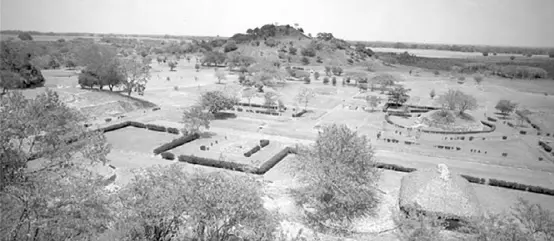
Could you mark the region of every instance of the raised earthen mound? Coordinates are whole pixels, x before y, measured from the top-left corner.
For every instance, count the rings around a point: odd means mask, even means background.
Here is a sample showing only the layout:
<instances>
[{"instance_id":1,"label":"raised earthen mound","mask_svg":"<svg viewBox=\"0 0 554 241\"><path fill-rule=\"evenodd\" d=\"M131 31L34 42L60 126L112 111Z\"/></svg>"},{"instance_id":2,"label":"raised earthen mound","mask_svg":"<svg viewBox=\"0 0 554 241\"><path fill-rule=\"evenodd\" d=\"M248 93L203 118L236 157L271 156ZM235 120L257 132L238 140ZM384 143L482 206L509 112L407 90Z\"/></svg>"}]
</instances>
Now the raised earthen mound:
<instances>
[{"instance_id":1,"label":"raised earthen mound","mask_svg":"<svg viewBox=\"0 0 554 241\"><path fill-rule=\"evenodd\" d=\"M486 127L478 120L477 120L467 113L462 116L456 114L449 111L438 110L434 110L422 114L419 118L419 122L427 126L428 126L427 130L446 131L458 131L462 132L469 131L483 131Z\"/></svg>"}]
</instances>

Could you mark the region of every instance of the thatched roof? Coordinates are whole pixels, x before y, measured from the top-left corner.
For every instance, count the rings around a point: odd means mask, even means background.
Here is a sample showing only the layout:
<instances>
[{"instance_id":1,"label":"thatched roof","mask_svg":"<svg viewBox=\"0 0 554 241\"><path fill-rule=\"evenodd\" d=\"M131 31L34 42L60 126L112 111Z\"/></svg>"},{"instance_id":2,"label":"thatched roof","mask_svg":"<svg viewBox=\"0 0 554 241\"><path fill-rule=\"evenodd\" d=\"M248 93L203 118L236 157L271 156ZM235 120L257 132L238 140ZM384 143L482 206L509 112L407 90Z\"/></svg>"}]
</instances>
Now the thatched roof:
<instances>
[{"instance_id":1,"label":"thatched roof","mask_svg":"<svg viewBox=\"0 0 554 241\"><path fill-rule=\"evenodd\" d=\"M481 207L474 191L469 182L459 175L450 173L446 165L440 163L437 167L433 168L418 170L402 178L399 200L400 207L404 209L420 211L439 215L445 218L450 218L465 219L473 217L478 217L483 215Z\"/></svg>"}]
</instances>

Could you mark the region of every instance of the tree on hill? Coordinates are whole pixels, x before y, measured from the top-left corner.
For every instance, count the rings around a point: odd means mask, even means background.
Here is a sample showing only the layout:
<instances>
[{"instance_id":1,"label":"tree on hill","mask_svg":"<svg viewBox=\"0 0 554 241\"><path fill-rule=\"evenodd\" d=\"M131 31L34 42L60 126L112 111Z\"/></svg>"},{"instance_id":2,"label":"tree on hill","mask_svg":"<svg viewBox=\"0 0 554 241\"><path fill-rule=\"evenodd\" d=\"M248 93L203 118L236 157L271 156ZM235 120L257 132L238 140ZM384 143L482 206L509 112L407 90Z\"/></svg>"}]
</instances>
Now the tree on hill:
<instances>
[{"instance_id":1,"label":"tree on hill","mask_svg":"<svg viewBox=\"0 0 554 241\"><path fill-rule=\"evenodd\" d=\"M496 105L495 108L495 109L499 110L502 114L506 115L514 111L518 104L509 100L499 100Z\"/></svg>"},{"instance_id":2,"label":"tree on hill","mask_svg":"<svg viewBox=\"0 0 554 241\"><path fill-rule=\"evenodd\" d=\"M315 48L309 47L308 48L304 48L301 50L301 54L306 57L314 57L316 56L316 52Z\"/></svg>"},{"instance_id":3,"label":"tree on hill","mask_svg":"<svg viewBox=\"0 0 554 241\"><path fill-rule=\"evenodd\" d=\"M238 48L235 41L233 40L227 40L229 41L225 44L224 48L224 52L226 53L234 51L238 49Z\"/></svg>"},{"instance_id":4,"label":"tree on hill","mask_svg":"<svg viewBox=\"0 0 554 241\"><path fill-rule=\"evenodd\" d=\"M200 133L200 130L203 126L206 130L210 128L210 121L214 119L214 117L212 113L205 111L203 107L198 105L194 105L187 108L183 111L182 120L184 127L182 131L185 135L198 134Z\"/></svg>"},{"instance_id":5,"label":"tree on hill","mask_svg":"<svg viewBox=\"0 0 554 241\"><path fill-rule=\"evenodd\" d=\"M307 107L310 101L315 97L315 93L313 89L304 87L300 89L300 90L295 97L297 103L305 105L304 106L304 110L307 110Z\"/></svg>"},{"instance_id":6,"label":"tree on hill","mask_svg":"<svg viewBox=\"0 0 554 241\"><path fill-rule=\"evenodd\" d=\"M202 93L199 100L199 106L206 110L210 113L214 114L224 110L232 108L238 103L238 99L229 96L223 92L218 90L213 90L215 91L210 91Z\"/></svg>"},{"instance_id":7,"label":"tree on hill","mask_svg":"<svg viewBox=\"0 0 554 241\"><path fill-rule=\"evenodd\" d=\"M453 111L457 111L462 116L466 110L472 110L477 108L477 100L472 96L466 94L458 90L449 89L449 91L439 97L438 101L443 107L445 109Z\"/></svg>"},{"instance_id":8,"label":"tree on hill","mask_svg":"<svg viewBox=\"0 0 554 241\"><path fill-rule=\"evenodd\" d=\"M33 37L29 34L31 33L26 32L22 32L18 34L18 38L23 41L32 41L33 39Z\"/></svg>"},{"instance_id":9,"label":"tree on hill","mask_svg":"<svg viewBox=\"0 0 554 241\"><path fill-rule=\"evenodd\" d=\"M334 39L334 37L332 33L328 33L320 32L322 33L317 33L316 38L320 40L326 41L330 41L330 40Z\"/></svg>"},{"instance_id":10,"label":"tree on hill","mask_svg":"<svg viewBox=\"0 0 554 241\"><path fill-rule=\"evenodd\" d=\"M209 51L209 52L204 53L204 57L202 58L201 63L203 66L206 65L210 66L215 65L220 65L224 64L226 59L226 55L224 53L220 52Z\"/></svg>"},{"instance_id":11,"label":"tree on hill","mask_svg":"<svg viewBox=\"0 0 554 241\"><path fill-rule=\"evenodd\" d=\"M66 106L55 92L49 89L32 99L27 99L19 92L11 92L0 99L0 163L1 167L0 184L0 211L2 218L0 225L0 240L86 240L107 230L106 224L114 221L111 216L109 197L105 190L105 180L90 169L94 166L104 166L108 161L105 155L111 151L102 132L89 132L81 125L84 118L79 112Z\"/></svg>"},{"instance_id":12,"label":"tree on hill","mask_svg":"<svg viewBox=\"0 0 554 241\"><path fill-rule=\"evenodd\" d=\"M374 153L369 139L351 130L345 125L325 125L320 131L314 144L310 146L301 148L298 159L291 163L296 170L302 170L297 176L299 180L304 186L293 191L294 196L297 202L313 210L308 217L313 221L325 222L331 221L334 226L339 225L346 230L351 225L349 221L366 214L376 208L379 202L377 196L377 183L380 177L380 173L375 167Z\"/></svg>"}]
</instances>

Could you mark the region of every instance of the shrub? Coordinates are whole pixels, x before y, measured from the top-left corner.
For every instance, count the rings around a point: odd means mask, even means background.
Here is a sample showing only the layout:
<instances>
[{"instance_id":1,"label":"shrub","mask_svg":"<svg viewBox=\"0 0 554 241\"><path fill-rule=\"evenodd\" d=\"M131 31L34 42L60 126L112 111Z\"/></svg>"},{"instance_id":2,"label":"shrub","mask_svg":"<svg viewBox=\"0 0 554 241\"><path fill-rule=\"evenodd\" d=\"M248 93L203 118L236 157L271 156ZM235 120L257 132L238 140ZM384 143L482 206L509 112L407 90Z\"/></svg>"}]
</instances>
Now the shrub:
<instances>
[{"instance_id":1,"label":"shrub","mask_svg":"<svg viewBox=\"0 0 554 241\"><path fill-rule=\"evenodd\" d=\"M334 75L331 79L331 81L334 87L336 85L337 81L336 77Z\"/></svg>"},{"instance_id":2,"label":"shrub","mask_svg":"<svg viewBox=\"0 0 554 241\"><path fill-rule=\"evenodd\" d=\"M307 110L303 110L295 114L292 114L292 117L300 117L304 114L307 113Z\"/></svg>"},{"instance_id":3,"label":"shrub","mask_svg":"<svg viewBox=\"0 0 554 241\"><path fill-rule=\"evenodd\" d=\"M368 138L364 136L360 136L345 125L335 125L324 126L317 139L314 146L303 149L299 154L298 158L290 164L300 172L298 176L300 181L306 185L294 191L296 200L300 204L306 204L314 208L315 212L309 217L313 220L324 221L328 220L332 222L350 220L366 213L377 206L377 201L374 187L380 176L374 167L375 163L373 156L373 151Z\"/></svg>"},{"instance_id":4,"label":"shrub","mask_svg":"<svg viewBox=\"0 0 554 241\"><path fill-rule=\"evenodd\" d=\"M290 153L291 153L291 148L287 147L284 148L284 149L280 151L265 162L256 170L256 174L262 175L264 174L272 168L282 160Z\"/></svg>"},{"instance_id":5,"label":"shrub","mask_svg":"<svg viewBox=\"0 0 554 241\"><path fill-rule=\"evenodd\" d=\"M200 148L200 150L205 151L206 150L206 146L205 145L201 145Z\"/></svg>"},{"instance_id":6,"label":"shrub","mask_svg":"<svg viewBox=\"0 0 554 241\"><path fill-rule=\"evenodd\" d=\"M502 136L502 139L505 140L507 139L507 136Z\"/></svg>"},{"instance_id":7,"label":"shrub","mask_svg":"<svg viewBox=\"0 0 554 241\"><path fill-rule=\"evenodd\" d=\"M248 151L249 152L244 153L245 158L246 157L249 157L257 152L261 149L260 146L255 146L255 147Z\"/></svg>"},{"instance_id":8,"label":"shrub","mask_svg":"<svg viewBox=\"0 0 554 241\"><path fill-rule=\"evenodd\" d=\"M310 84L311 82L310 78L308 77L304 77L304 79L303 79L305 84Z\"/></svg>"},{"instance_id":9,"label":"shrub","mask_svg":"<svg viewBox=\"0 0 554 241\"><path fill-rule=\"evenodd\" d=\"M520 134L525 135L526 133L526 131L522 130L520 130Z\"/></svg>"},{"instance_id":10,"label":"shrub","mask_svg":"<svg viewBox=\"0 0 554 241\"><path fill-rule=\"evenodd\" d=\"M113 131L124 128L130 125L130 123L128 122L121 122L123 123L119 123L102 128L99 130L105 133L108 132Z\"/></svg>"},{"instance_id":11,"label":"shrub","mask_svg":"<svg viewBox=\"0 0 554 241\"><path fill-rule=\"evenodd\" d=\"M260 147L262 147L262 148L268 145L269 145L270 141L265 139L261 139L263 140L260 140Z\"/></svg>"},{"instance_id":12,"label":"shrub","mask_svg":"<svg viewBox=\"0 0 554 241\"><path fill-rule=\"evenodd\" d=\"M310 48L304 48L301 50L301 54L306 57L315 57L316 55L316 50L314 48L308 47Z\"/></svg>"},{"instance_id":13,"label":"shrub","mask_svg":"<svg viewBox=\"0 0 554 241\"><path fill-rule=\"evenodd\" d=\"M142 123L134 121L129 121L129 124L134 127L139 128L146 128L146 125Z\"/></svg>"},{"instance_id":14,"label":"shrub","mask_svg":"<svg viewBox=\"0 0 554 241\"><path fill-rule=\"evenodd\" d=\"M431 98L432 100L436 95L435 91L436 90L432 89L429 94L429 95Z\"/></svg>"},{"instance_id":15,"label":"shrub","mask_svg":"<svg viewBox=\"0 0 554 241\"><path fill-rule=\"evenodd\" d=\"M319 79L320 75L320 73L319 72L315 72L314 75L314 79L317 80Z\"/></svg>"},{"instance_id":16,"label":"shrub","mask_svg":"<svg viewBox=\"0 0 554 241\"><path fill-rule=\"evenodd\" d=\"M177 128L169 127L168 127L166 131L169 133L174 134L179 134L179 130Z\"/></svg>"},{"instance_id":17,"label":"shrub","mask_svg":"<svg viewBox=\"0 0 554 241\"><path fill-rule=\"evenodd\" d=\"M175 155L173 153L169 152L164 152L162 153L161 154L162 158L168 160L173 160L175 159Z\"/></svg>"},{"instance_id":18,"label":"shrub","mask_svg":"<svg viewBox=\"0 0 554 241\"><path fill-rule=\"evenodd\" d=\"M497 122L497 119L492 117L487 117L487 119L488 121Z\"/></svg>"},{"instance_id":19,"label":"shrub","mask_svg":"<svg viewBox=\"0 0 554 241\"><path fill-rule=\"evenodd\" d=\"M146 128L149 130L161 132L167 132L166 127L162 126L160 126L153 124L146 124Z\"/></svg>"},{"instance_id":20,"label":"shrub","mask_svg":"<svg viewBox=\"0 0 554 241\"><path fill-rule=\"evenodd\" d=\"M323 80L323 84L328 84L329 82L329 78L328 77L324 77Z\"/></svg>"},{"instance_id":21,"label":"shrub","mask_svg":"<svg viewBox=\"0 0 554 241\"><path fill-rule=\"evenodd\" d=\"M156 107L151 110L153 111L157 111L161 109L160 107Z\"/></svg>"},{"instance_id":22,"label":"shrub","mask_svg":"<svg viewBox=\"0 0 554 241\"><path fill-rule=\"evenodd\" d=\"M307 65L310 63L310 60L306 57L305 56L301 58L301 60L302 64Z\"/></svg>"},{"instance_id":23,"label":"shrub","mask_svg":"<svg viewBox=\"0 0 554 241\"><path fill-rule=\"evenodd\" d=\"M473 176L463 175L464 174L460 175L467 180L472 183L480 184L484 184L486 183L486 179L482 178L472 177Z\"/></svg>"},{"instance_id":24,"label":"shrub","mask_svg":"<svg viewBox=\"0 0 554 241\"><path fill-rule=\"evenodd\" d=\"M441 73L437 70L435 70L434 73L435 76L439 76L440 74Z\"/></svg>"},{"instance_id":25,"label":"shrub","mask_svg":"<svg viewBox=\"0 0 554 241\"><path fill-rule=\"evenodd\" d=\"M236 171L254 173L256 169L248 165L232 162L223 161L206 158L194 156L186 155L180 155L178 158L179 161L188 163L211 167L221 168Z\"/></svg>"},{"instance_id":26,"label":"shrub","mask_svg":"<svg viewBox=\"0 0 554 241\"><path fill-rule=\"evenodd\" d=\"M375 167L377 168L391 170L401 172L408 172L406 173L412 172L417 170L414 168L405 167L393 164L381 163L376 163Z\"/></svg>"},{"instance_id":27,"label":"shrub","mask_svg":"<svg viewBox=\"0 0 554 241\"><path fill-rule=\"evenodd\" d=\"M200 135L196 134L191 134L193 135L183 136L176 139L175 139L168 143L166 143L154 149L153 151L156 155L161 153L172 149L192 141L198 139Z\"/></svg>"}]
</instances>

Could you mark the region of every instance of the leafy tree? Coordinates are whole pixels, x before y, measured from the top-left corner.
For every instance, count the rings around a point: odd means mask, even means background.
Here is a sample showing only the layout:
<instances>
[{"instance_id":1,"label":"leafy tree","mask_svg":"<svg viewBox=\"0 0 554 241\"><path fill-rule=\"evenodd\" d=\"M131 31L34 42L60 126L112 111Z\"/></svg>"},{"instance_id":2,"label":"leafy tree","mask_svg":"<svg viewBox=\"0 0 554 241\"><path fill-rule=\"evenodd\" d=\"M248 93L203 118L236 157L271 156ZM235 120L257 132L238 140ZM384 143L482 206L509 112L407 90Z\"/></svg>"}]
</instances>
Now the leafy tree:
<instances>
[{"instance_id":1,"label":"leafy tree","mask_svg":"<svg viewBox=\"0 0 554 241\"><path fill-rule=\"evenodd\" d=\"M224 48L224 52L226 53L237 50L238 48L235 41L231 40L230 40L225 44Z\"/></svg>"},{"instance_id":2,"label":"leafy tree","mask_svg":"<svg viewBox=\"0 0 554 241\"><path fill-rule=\"evenodd\" d=\"M274 85L276 81L283 81L285 75L284 71L275 65L274 62L268 61L261 61L249 67L249 72L254 74L253 79L256 84L264 86L269 86Z\"/></svg>"},{"instance_id":3,"label":"leafy tree","mask_svg":"<svg viewBox=\"0 0 554 241\"><path fill-rule=\"evenodd\" d=\"M92 88L96 85L99 85L100 82L98 78L94 75L89 72L83 72L79 74L78 79L78 83L81 87L82 88L87 87Z\"/></svg>"},{"instance_id":4,"label":"leafy tree","mask_svg":"<svg viewBox=\"0 0 554 241\"><path fill-rule=\"evenodd\" d=\"M225 62L226 58L226 54L222 53L223 52L210 51L205 53L204 52L204 56L201 62L202 65L206 65L210 66L215 65L221 65Z\"/></svg>"},{"instance_id":5,"label":"leafy tree","mask_svg":"<svg viewBox=\"0 0 554 241\"><path fill-rule=\"evenodd\" d=\"M247 67L251 66L251 65L256 63L256 60L252 57L243 55L238 52L232 52L227 54L227 62L230 68L237 67L241 67L241 72L246 72Z\"/></svg>"},{"instance_id":6,"label":"leafy tree","mask_svg":"<svg viewBox=\"0 0 554 241\"><path fill-rule=\"evenodd\" d=\"M410 90L411 89L406 89L402 86L397 86L399 87L396 87L389 92L390 98L389 96L389 101L390 101L396 105L401 105L405 103L409 99L409 95L407 94Z\"/></svg>"},{"instance_id":7,"label":"leafy tree","mask_svg":"<svg viewBox=\"0 0 554 241\"><path fill-rule=\"evenodd\" d=\"M20 88L20 87L25 80L17 73L16 73L9 71L0 70L0 87L2 87L2 92L0 96L5 94L9 89L15 89Z\"/></svg>"},{"instance_id":8,"label":"leafy tree","mask_svg":"<svg viewBox=\"0 0 554 241\"><path fill-rule=\"evenodd\" d=\"M44 85L45 80L40 70L30 62L33 57L33 50L31 49L23 43L19 42L3 41L0 45L0 70L16 73L21 77L16 79L23 81L16 86L19 88L40 87Z\"/></svg>"},{"instance_id":9,"label":"leafy tree","mask_svg":"<svg viewBox=\"0 0 554 241\"><path fill-rule=\"evenodd\" d=\"M315 97L315 93L313 89L302 87L295 97L296 101L300 104L304 104L304 109L307 110L307 107L310 101Z\"/></svg>"},{"instance_id":10,"label":"leafy tree","mask_svg":"<svg viewBox=\"0 0 554 241\"><path fill-rule=\"evenodd\" d=\"M464 111L468 110L472 110L477 108L477 100L472 96L466 94L458 90L454 90L450 89L447 93L444 94L439 97L438 102L442 105L444 109L455 111L458 111L459 114L464 114Z\"/></svg>"},{"instance_id":11,"label":"leafy tree","mask_svg":"<svg viewBox=\"0 0 554 241\"><path fill-rule=\"evenodd\" d=\"M329 220L335 225L349 226L349 220L362 216L373 210L378 205L378 199L376 193L376 187L380 174L375 165L374 153L369 139L365 136L361 136L344 125L325 125L320 132L314 144L308 147L301 148L297 159L292 164L295 170L301 170L297 177L305 186L295 190L295 197L298 204L306 205L314 210L308 217L313 220L323 222Z\"/></svg>"},{"instance_id":12,"label":"leafy tree","mask_svg":"<svg viewBox=\"0 0 554 241\"><path fill-rule=\"evenodd\" d=\"M323 67L325 68L325 73L327 76L331 76L331 68L332 67L328 66Z\"/></svg>"},{"instance_id":13,"label":"leafy tree","mask_svg":"<svg viewBox=\"0 0 554 241\"><path fill-rule=\"evenodd\" d=\"M338 66L333 66L331 70L334 75L339 76L343 73L343 69L342 68Z\"/></svg>"},{"instance_id":14,"label":"leafy tree","mask_svg":"<svg viewBox=\"0 0 554 241\"><path fill-rule=\"evenodd\" d=\"M297 48L296 48L292 46L290 46L288 51L290 51L288 52L292 55L296 55L297 51Z\"/></svg>"},{"instance_id":15,"label":"leafy tree","mask_svg":"<svg viewBox=\"0 0 554 241\"><path fill-rule=\"evenodd\" d=\"M139 60L135 58L129 59L123 59L121 67L122 69L122 73L124 77L122 83L129 96L131 95L132 91L136 91L140 94L143 93L146 84L150 78L150 66L146 65Z\"/></svg>"},{"instance_id":16,"label":"leafy tree","mask_svg":"<svg viewBox=\"0 0 554 241\"><path fill-rule=\"evenodd\" d=\"M121 64L119 60L115 59L114 60L107 64L105 68L101 71L99 78L100 84L100 86L104 86L106 85L108 86L110 91L113 91L113 88L120 85L125 81L125 77L121 69Z\"/></svg>"},{"instance_id":17,"label":"leafy tree","mask_svg":"<svg viewBox=\"0 0 554 241\"><path fill-rule=\"evenodd\" d=\"M304 57L301 58L301 60L302 64L307 65L310 63L310 62L308 58L304 56Z\"/></svg>"},{"instance_id":18,"label":"leafy tree","mask_svg":"<svg viewBox=\"0 0 554 241\"><path fill-rule=\"evenodd\" d=\"M479 84L484 80L483 76L477 75L473 77L476 83Z\"/></svg>"},{"instance_id":19,"label":"leafy tree","mask_svg":"<svg viewBox=\"0 0 554 241\"><path fill-rule=\"evenodd\" d=\"M432 89L429 94L432 100L436 95L435 90L433 89Z\"/></svg>"},{"instance_id":20,"label":"leafy tree","mask_svg":"<svg viewBox=\"0 0 554 241\"><path fill-rule=\"evenodd\" d=\"M23 41L32 41L33 39L33 37L29 34L31 33L26 32L22 32L18 34L18 38Z\"/></svg>"},{"instance_id":21,"label":"leafy tree","mask_svg":"<svg viewBox=\"0 0 554 241\"><path fill-rule=\"evenodd\" d=\"M242 92L242 96L247 99L249 106L251 105L251 100L256 96L256 92L255 89L252 88L248 88L246 89Z\"/></svg>"},{"instance_id":22,"label":"leafy tree","mask_svg":"<svg viewBox=\"0 0 554 241\"><path fill-rule=\"evenodd\" d=\"M171 60L167 62L169 67L170 67L170 71L174 71L174 70L177 66L177 62L172 60Z\"/></svg>"},{"instance_id":23,"label":"leafy tree","mask_svg":"<svg viewBox=\"0 0 554 241\"><path fill-rule=\"evenodd\" d=\"M217 113L220 111L232 108L238 103L237 99L229 96L223 92L218 90L213 90L215 91L210 91L202 93L200 97L199 104L202 108L206 109L209 112L213 114Z\"/></svg>"},{"instance_id":24,"label":"leafy tree","mask_svg":"<svg viewBox=\"0 0 554 241\"><path fill-rule=\"evenodd\" d=\"M215 74L214 74L217 79L218 79L218 82L220 85L222 80L226 80L226 75L224 71L222 70L216 70Z\"/></svg>"},{"instance_id":25,"label":"leafy tree","mask_svg":"<svg viewBox=\"0 0 554 241\"><path fill-rule=\"evenodd\" d=\"M376 96L371 95L373 96L368 96L366 97L366 101L369 107L370 106L372 109L373 112L374 108L378 106L380 100L378 100L380 99Z\"/></svg>"},{"instance_id":26,"label":"leafy tree","mask_svg":"<svg viewBox=\"0 0 554 241\"><path fill-rule=\"evenodd\" d=\"M196 72L199 72L200 68L200 66L197 62L195 65Z\"/></svg>"},{"instance_id":27,"label":"leafy tree","mask_svg":"<svg viewBox=\"0 0 554 241\"><path fill-rule=\"evenodd\" d=\"M495 108L505 115L506 115L514 111L518 104L509 100L499 100L496 105Z\"/></svg>"},{"instance_id":28,"label":"leafy tree","mask_svg":"<svg viewBox=\"0 0 554 241\"><path fill-rule=\"evenodd\" d=\"M40 69L48 69L50 66L50 62L52 58L51 59L50 55L43 55L41 56L35 56L35 57L31 59L31 64L32 64Z\"/></svg>"},{"instance_id":29,"label":"leafy tree","mask_svg":"<svg viewBox=\"0 0 554 241\"><path fill-rule=\"evenodd\" d=\"M302 56L309 57L314 57L316 56L316 52L315 48L309 47L307 48L303 48L301 51Z\"/></svg>"},{"instance_id":30,"label":"leafy tree","mask_svg":"<svg viewBox=\"0 0 554 241\"><path fill-rule=\"evenodd\" d=\"M101 132L89 132L82 126L83 116L77 111L66 106L55 92L48 89L33 99L27 99L19 92L11 92L0 99L0 160L1 169L0 194L0 211L2 218L0 225L0 240L86 240L106 230L107 223L111 222L109 197L105 193L103 178L90 170L92 166L103 165L107 163L106 155L110 150L110 146Z\"/></svg>"},{"instance_id":31,"label":"leafy tree","mask_svg":"<svg viewBox=\"0 0 554 241\"><path fill-rule=\"evenodd\" d=\"M320 76L319 72L314 72L314 79L317 80L318 80Z\"/></svg>"},{"instance_id":32,"label":"leafy tree","mask_svg":"<svg viewBox=\"0 0 554 241\"><path fill-rule=\"evenodd\" d=\"M393 86L397 80L397 79L394 75L386 73L382 74L380 74L376 76L371 79L371 82L379 84L381 87L386 88L390 86Z\"/></svg>"},{"instance_id":33,"label":"leafy tree","mask_svg":"<svg viewBox=\"0 0 554 241\"><path fill-rule=\"evenodd\" d=\"M185 135L196 134L200 134L200 128L204 127L206 129L210 129L210 121L214 119L213 114L209 112L205 112L202 106L196 105L187 108L183 111L182 122L184 124L184 128L182 130Z\"/></svg>"},{"instance_id":34,"label":"leafy tree","mask_svg":"<svg viewBox=\"0 0 554 241\"><path fill-rule=\"evenodd\" d=\"M323 84L328 84L330 80L329 79L327 76L323 78Z\"/></svg>"},{"instance_id":35,"label":"leafy tree","mask_svg":"<svg viewBox=\"0 0 554 241\"><path fill-rule=\"evenodd\" d=\"M269 109L272 105L273 106L277 105L279 96L278 95L277 93L268 91L264 93L264 105L268 107Z\"/></svg>"},{"instance_id":36,"label":"leafy tree","mask_svg":"<svg viewBox=\"0 0 554 241\"><path fill-rule=\"evenodd\" d=\"M220 240L224 241L239 240L255 240L266 241L275 240L273 235L278 224L272 213L268 212L263 206L261 185L251 178L231 176L223 172L205 173L199 170L186 174L179 165L175 164L170 166L160 166L144 170L140 175L136 175L130 184L120 191L119 198L123 204L124 209L120 218L120 228L114 238L121 240Z\"/></svg>"}]
</instances>

